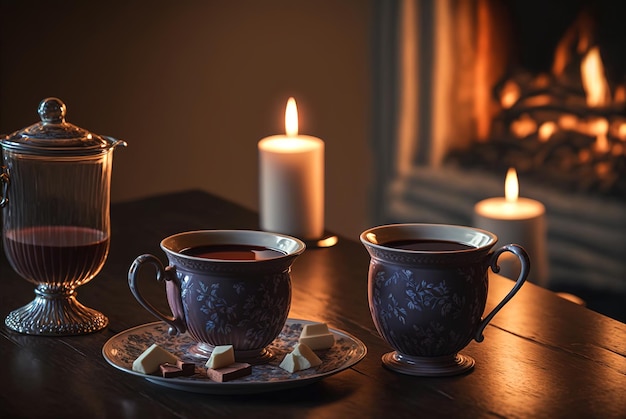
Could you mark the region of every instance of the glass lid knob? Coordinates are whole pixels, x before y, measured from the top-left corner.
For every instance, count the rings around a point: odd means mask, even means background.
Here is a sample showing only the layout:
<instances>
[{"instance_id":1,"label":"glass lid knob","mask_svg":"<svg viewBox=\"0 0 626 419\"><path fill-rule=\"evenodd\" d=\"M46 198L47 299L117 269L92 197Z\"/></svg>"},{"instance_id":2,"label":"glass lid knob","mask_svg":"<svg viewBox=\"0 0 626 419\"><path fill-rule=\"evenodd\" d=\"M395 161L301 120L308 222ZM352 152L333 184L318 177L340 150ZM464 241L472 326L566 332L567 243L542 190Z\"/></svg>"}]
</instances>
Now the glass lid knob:
<instances>
[{"instance_id":1,"label":"glass lid knob","mask_svg":"<svg viewBox=\"0 0 626 419\"><path fill-rule=\"evenodd\" d=\"M40 102L38 109L38 113L42 122L45 123L50 123L59 124L65 122L66 108L65 104L60 100L56 98L47 98Z\"/></svg>"}]
</instances>

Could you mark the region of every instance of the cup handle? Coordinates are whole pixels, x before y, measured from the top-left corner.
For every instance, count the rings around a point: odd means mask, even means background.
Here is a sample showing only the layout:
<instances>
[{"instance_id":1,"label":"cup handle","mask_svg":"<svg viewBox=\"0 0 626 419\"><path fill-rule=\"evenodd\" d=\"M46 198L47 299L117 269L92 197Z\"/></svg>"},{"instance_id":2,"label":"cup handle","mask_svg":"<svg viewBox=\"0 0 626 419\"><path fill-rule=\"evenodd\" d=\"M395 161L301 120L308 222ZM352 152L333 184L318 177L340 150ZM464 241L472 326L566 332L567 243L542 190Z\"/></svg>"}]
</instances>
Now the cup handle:
<instances>
[{"instance_id":1,"label":"cup handle","mask_svg":"<svg viewBox=\"0 0 626 419\"><path fill-rule=\"evenodd\" d=\"M158 258L150 254L145 254L136 258L129 269L128 277L128 281L131 292L140 304L148 311L156 317L165 322L170 326L168 331L170 335L175 335L186 332L186 328L180 291L180 283L176 275L175 267L169 266L165 267ZM166 285L168 302L174 315L170 316L163 314L142 296L138 287L138 276L141 268L146 264L154 267L156 271L156 277L157 281L166 280Z\"/></svg>"},{"instance_id":2,"label":"cup handle","mask_svg":"<svg viewBox=\"0 0 626 419\"><path fill-rule=\"evenodd\" d=\"M511 290L505 297L481 322L475 335L475 341L480 342L484 341L483 331L487 325L500 310L519 290L526 280L530 270L530 260L528 255L524 249L520 246L515 244L508 244L501 247L491 254L490 259L490 266L494 273L498 273L500 270L497 261L500 255L505 252L510 252L517 256L521 264L521 269L517 281Z\"/></svg>"}]
</instances>

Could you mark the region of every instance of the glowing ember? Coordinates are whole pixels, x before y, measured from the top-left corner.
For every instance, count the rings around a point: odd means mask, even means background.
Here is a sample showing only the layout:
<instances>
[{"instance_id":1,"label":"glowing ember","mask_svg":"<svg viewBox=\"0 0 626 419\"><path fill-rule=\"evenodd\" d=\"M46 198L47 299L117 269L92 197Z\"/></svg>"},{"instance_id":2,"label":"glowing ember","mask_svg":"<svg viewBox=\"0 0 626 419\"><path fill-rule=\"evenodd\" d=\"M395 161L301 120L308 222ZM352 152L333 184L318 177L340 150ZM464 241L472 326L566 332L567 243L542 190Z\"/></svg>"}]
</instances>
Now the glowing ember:
<instances>
[{"instance_id":1,"label":"glowing ember","mask_svg":"<svg viewBox=\"0 0 626 419\"><path fill-rule=\"evenodd\" d=\"M548 141L553 134L557 131L558 127L556 123L551 121L542 124L538 130L538 134L540 141Z\"/></svg>"},{"instance_id":2,"label":"glowing ember","mask_svg":"<svg viewBox=\"0 0 626 419\"><path fill-rule=\"evenodd\" d=\"M548 95L538 95L524 100L524 104L527 106L535 107L539 107L548 105L552 102L552 98Z\"/></svg>"},{"instance_id":3,"label":"glowing ember","mask_svg":"<svg viewBox=\"0 0 626 419\"><path fill-rule=\"evenodd\" d=\"M579 120L575 115L569 114L563 114L565 115L560 115L558 118L558 124L560 128L567 130L571 130L575 129L578 125L579 124Z\"/></svg>"},{"instance_id":4,"label":"glowing ember","mask_svg":"<svg viewBox=\"0 0 626 419\"><path fill-rule=\"evenodd\" d=\"M597 152L604 153L608 152L610 150L608 141L606 135L598 135L594 144L594 148Z\"/></svg>"},{"instance_id":5,"label":"glowing ember","mask_svg":"<svg viewBox=\"0 0 626 419\"><path fill-rule=\"evenodd\" d=\"M588 135L593 136L605 136L608 132L609 124L606 118L598 117L600 118L591 118L587 121L580 124L579 131Z\"/></svg>"},{"instance_id":6,"label":"glowing ember","mask_svg":"<svg viewBox=\"0 0 626 419\"><path fill-rule=\"evenodd\" d=\"M589 150L587 149L583 149L578 154L580 162L585 163L590 161L591 159L591 154Z\"/></svg>"},{"instance_id":7,"label":"glowing ember","mask_svg":"<svg viewBox=\"0 0 626 419\"><path fill-rule=\"evenodd\" d=\"M620 124L618 130L617 128L619 138L623 141L626 141L626 125L625 123L621 123L623 124Z\"/></svg>"},{"instance_id":8,"label":"glowing ember","mask_svg":"<svg viewBox=\"0 0 626 419\"><path fill-rule=\"evenodd\" d=\"M511 107L519 100L521 93L519 85L513 81L509 80L503 87L501 94L501 101L502 107L506 109Z\"/></svg>"},{"instance_id":9,"label":"glowing ember","mask_svg":"<svg viewBox=\"0 0 626 419\"><path fill-rule=\"evenodd\" d=\"M531 117L527 115L523 115L517 120L511 123L511 132L518 138L525 138L533 134L537 131L537 125L535 121Z\"/></svg>"},{"instance_id":10,"label":"glowing ember","mask_svg":"<svg viewBox=\"0 0 626 419\"><path fill-rule=\"evenodd\" d=\"M614 97L614 102L617 103L622 103L626 102L626 86L622 85L620 85L616 87Z\"/></svg>"},{"instance_id":11,"label":"glowing ember","mask_svg":"<svg viewBox=\"0 0 626 419\"><path fill-rule=\"evenodd\" d=\"M611 171L611 166L606 162L601 162L597 164L596 163L595 169L598 176L603 177L609 176Z\"/></svg>"}]
</instances>

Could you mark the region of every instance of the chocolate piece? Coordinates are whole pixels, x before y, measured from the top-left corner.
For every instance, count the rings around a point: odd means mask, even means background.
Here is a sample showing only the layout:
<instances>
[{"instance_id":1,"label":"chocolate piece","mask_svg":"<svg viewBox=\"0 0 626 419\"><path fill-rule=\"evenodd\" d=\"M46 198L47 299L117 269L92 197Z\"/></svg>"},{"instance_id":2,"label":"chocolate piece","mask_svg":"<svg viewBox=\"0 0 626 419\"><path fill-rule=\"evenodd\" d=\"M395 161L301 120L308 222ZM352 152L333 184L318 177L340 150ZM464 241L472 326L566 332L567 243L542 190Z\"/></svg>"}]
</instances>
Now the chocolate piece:
<instances>
[{"instance_id":1,"label":"chocolate piece","mask_svg":"<svg viewBox=\"0 0 626 419\"><path fill-rule=\"evenodd\" d=\"M185 362L181 360L178 360L176 366L180 369L181 369L184 376L190 376L195 374L195 364L193 363Z\"/></svg>"},{"instance_id":2,"label":"chocolate piece","mask_svg":"<svg viewBox=\"0 0 626 419\"><path fill-rule=\"evenodd\" d=\"M195 364L182 361L183 360L177 360L176 365L169 363L163 363L159 365L161 373L164 378L170 378L182 376L191 376L195 374Z\"/></svg>"},{"instance_id":3,"label":"chocolate piece","mask_svg":"<svg viewBox=\"0 0 626 419\"><path fill-rule=\"evenodd\" d=\"M138 372L146 374L152 374L159 371L159 364L168 363L174 364L177 360L176 356L175 356L157 344L152 344L149 348L144 351L137 359L133 361L132 370Z\"/></svg>"},{"instance_id":4,"label":"chocolate piece","mask_svg":"<svg viewBox=\"0 0 626 419\"><path fill-rule=\"evenodd\" d=\"M164 378L169 378L178 377L183 375L183 370L175 365L167 363L164 363L159 366L161 373Z\"/></svg>"},{"instance_id":5,"label":"chocolate piece","mask_svg":"<svg viewBox=\"0 0 626 419\"><path fill-rule=\"evenodd\" d=\"M308 324L304 325L299 339L299 343L307 345L311 350L319 350L328 349L334 345L334 336L330 333L326 323L315 323L313 324Z\"/></svg>"},{"instance_id":6,"label":"chocolate piece","mask_svg":"<svg viewBox=\"0 0 626 419\"><path fill-rule=\"evenodd\" d=\"M230 365L235 362L234 350L232 345L219 345L214 347L208 360L205 365L208 368L217 369L229 366Z\"/></svg>"},{"instance_id":7,"label":"chocolate piece","mask_svg":"<svg viewBox=\"0 0 626 419\"><path fill-rule=\"evenodd\" d=\"M207 376L214 381L220 382L224 382L236 379L245 376L250 375L252 371L251 365L247 363L241 363L235 362L226 367L221 368L217 369L207 368Z\"/></svg>"}]
</instances>

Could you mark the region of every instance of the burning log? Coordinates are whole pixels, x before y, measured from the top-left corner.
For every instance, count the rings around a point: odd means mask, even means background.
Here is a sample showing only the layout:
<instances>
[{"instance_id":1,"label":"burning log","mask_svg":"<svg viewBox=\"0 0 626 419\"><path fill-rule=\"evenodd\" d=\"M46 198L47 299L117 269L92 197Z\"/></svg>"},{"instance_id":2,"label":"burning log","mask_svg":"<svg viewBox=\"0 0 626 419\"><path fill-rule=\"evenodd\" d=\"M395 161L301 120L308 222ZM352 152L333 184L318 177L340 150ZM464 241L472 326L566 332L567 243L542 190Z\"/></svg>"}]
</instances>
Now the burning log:
<instances>
[{"instance_id":1,"label":"burning log","mask_svg":"<svg viewBox=\"0 0 626 419\"><path fill-rule=\"evenodd\" d=\"M469 150L455 150L448 155L447 162L466 168L482 168L489 171L505 172L509 167L515 167L525 178L570 191L607 196L626 201L626 96L624 87L615 90L615 100L612 100L608 84L604 76L598 48L592 47L580 62L578 75L572 72L573 66L566 66L553 75L534 75L518 71L507 77L494 88L494 96L501 105L501 111L492 121L491 138L488 142L474 144Z\"/></svg>"}]
</instances>

